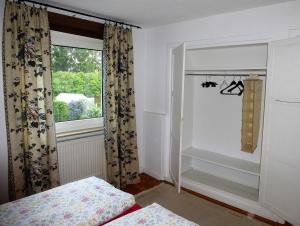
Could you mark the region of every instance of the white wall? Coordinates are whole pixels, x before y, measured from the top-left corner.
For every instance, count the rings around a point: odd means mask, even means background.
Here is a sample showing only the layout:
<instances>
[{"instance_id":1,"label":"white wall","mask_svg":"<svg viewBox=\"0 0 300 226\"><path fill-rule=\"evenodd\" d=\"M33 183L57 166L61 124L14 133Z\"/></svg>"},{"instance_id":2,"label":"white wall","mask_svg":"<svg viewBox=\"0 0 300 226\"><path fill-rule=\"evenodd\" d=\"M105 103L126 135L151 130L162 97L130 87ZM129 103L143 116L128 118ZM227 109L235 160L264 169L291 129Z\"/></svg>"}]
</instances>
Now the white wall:
<instances>
[{"instance_id":1,"label":"white wall","mask_svg":"<svg viewBox=\"0 0 300 226\"><path fill-rule=\"evenodd\" d=\"M168 177L168 166L169 158L168 154L169 146L169 90L170 86L169 59L169 47L175 44L178 44L185 41L190 43L196 42L200 45L212 46L221 44L228 45L243 43L243 44L257 42L262 42L287 38L291 35L299 33L300 23L300 1L291 2L253 9L219 15L155 28L147 30L147 66L145 69L147 72L145 79L145 112L155 114L161 114L161 119L166 126L159 126L166 129L157 133L158 129L151 128L152 133L143 133L153 138L164 137L165 142L161 146L159 151L155 150L150 146L144 148L151 154L153 151L153 159L157 162L161 162L164 166L164 172L160 177ZM151 168L145 168L149 172L153 172L157 169ZM143 131L150 131L145 125Z\"/></svg>"},{"instance_id":2,"label":"white wall","mask_svg":"<svg viewBox=\"0 0 300 226\"><path fill-rule=\"evenodd\" d=\"M138 29L133 29L134 52L134 75L135 89L136 111L137 134L138 149L139 151L139 157L140 171L142 172L144 168L145 162L144 148L143 141L143 128L144 122L143 117L144 117L143 113L144 109L144 97L145 77L146 69L145 71L146 65L146 55L147 55L145 46L146 44L146 30Z\"/></svg>"},{"instance_id":3,"label":"white wall","mask_svg":"<svg viewBox=\"0 0 300 226\"><path fill-rule=\"evenodd\" d=\"M5 112L4 105L3 84L2 53L2 32L3 28L2 17L3 19L5 1L1 0L0 3L0 35L0 41L1 45L0 52L0 203L4 203L4 202L8 201L8 166L7 161L8 163L7 154L7 144L6 131Z\"/></svg>"}]
</instances>

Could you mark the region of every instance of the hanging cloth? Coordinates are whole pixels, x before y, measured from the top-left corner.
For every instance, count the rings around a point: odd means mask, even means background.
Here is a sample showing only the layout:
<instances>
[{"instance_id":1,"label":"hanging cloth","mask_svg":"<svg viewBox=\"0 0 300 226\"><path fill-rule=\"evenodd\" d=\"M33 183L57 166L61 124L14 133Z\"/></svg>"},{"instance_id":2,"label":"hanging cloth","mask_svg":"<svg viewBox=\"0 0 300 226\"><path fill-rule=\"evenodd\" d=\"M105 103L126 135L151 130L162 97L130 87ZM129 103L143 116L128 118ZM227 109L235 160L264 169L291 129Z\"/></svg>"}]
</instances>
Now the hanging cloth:
<instances>
[{"instance_id":1,"label":"hanging cloth","mask_svg":"<svg viewBox=\"0 0 300 226\"><path fill-rule=\"evenodd\" d=\"M58 158L55 133L53 111L51 79L50 56L50 33L47 10L31 7L26 5L7 1L5 11L3 35L4 59L4 73L3 77L4 81L8 145L9 171L9 183L10 199L12 200L43 191L59 185Z\"/></svg>"},{"instance_id":2,"label":"hanging cloth","mask_svg":"<svg viewBox=\"0 0 300 226\"><path fill-rule=\"evenodd\" d=\"M134 184L140 182L139 173L139 168L137 142L136 120L135 109L134 78L133 47L132 33L131 29L125 28L118 26L106 24L104 31L104 60L105 64L104 87L104 101L105 135L105 146L107 161L107 178L110 183L119 188L123 188L130 184Z\"/></svg>"},{"instance_id":3,"label":"hanging cloth","mask_svg":"<svg viewBox=\"0 0 300 226\"><path fill-rule=\"evenodd\" d=\"M242 119L241 142L241 150L247 152L252 153L256 150L259 135L260 123L261 110L262 94L262 89L263 83L261 79L255 78L251 78L244 80L244 90L242 108Z\"/></svg>"}]
</instances>

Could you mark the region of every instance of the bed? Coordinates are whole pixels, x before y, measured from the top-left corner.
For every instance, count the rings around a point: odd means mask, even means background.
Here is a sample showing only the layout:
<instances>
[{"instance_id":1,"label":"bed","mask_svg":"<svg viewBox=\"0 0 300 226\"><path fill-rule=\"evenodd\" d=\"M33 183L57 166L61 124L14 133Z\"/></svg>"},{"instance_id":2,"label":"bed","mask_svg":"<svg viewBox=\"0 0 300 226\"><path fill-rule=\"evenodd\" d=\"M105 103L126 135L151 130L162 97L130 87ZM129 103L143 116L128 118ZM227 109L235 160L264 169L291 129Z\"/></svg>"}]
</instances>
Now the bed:
<instances>
[{"instance_id":1,"label":"bed","mask_svg":"<svg viewBox=\"0 0 300 226\"><path fill-rule=\"evenodd\" d=\"M62 226L89 225L125 226L144 225L158 225L195 226L197 225L177 215L155 203L147 207L142 208L136 203L133 195L126 193L115 188L105 181L95 177L89 178L66 184L41 193L29 196L15 201L0 205L0 226L18 226L22 225L39 226L58 225Z\"/></svg>"},{"instance_id":2,"label":"bed","mask_svg":"<svg viewBox=\"0 0 300 226\"><path fill-rule=\"evenodd\" d=\"M160 226L196 226L199 224L196 224L184 218L179 216L168 210L162 207L158 204L155 203L153 204L126 215L122 217L105 224L105 226L140 226L144 225L145 226L153 226L151 225Z\"/></svg>"},{"instance_id":3,"label":"bed","mask_svg":"<svg viewBox=\"0 0 300 226\"><path fill-rule=\"evenodd\" d=\"M100 224L100 226L104 225L114 220L124 216L131 213L136 211L142 208L140 205L136 204L135 203L132 207L127 210L126 210L120 214L113 218L109 220L102 224Z\"/></svg>"},{"instance_id":4,"label":"bed","mask_svg":"<svg viewBox=\"0 0 300 226\"><path fill-rule=\"evenodd\" d=\"M135 205L135 200L133 195L121 191L104 181L95 177L91 177L86 179L81 180L60 186L47 191L24 198L15 201L0 205L0 226L5 225L62 225L100 225L114 218L123 214Z\"/></svg>"}]
</instances>

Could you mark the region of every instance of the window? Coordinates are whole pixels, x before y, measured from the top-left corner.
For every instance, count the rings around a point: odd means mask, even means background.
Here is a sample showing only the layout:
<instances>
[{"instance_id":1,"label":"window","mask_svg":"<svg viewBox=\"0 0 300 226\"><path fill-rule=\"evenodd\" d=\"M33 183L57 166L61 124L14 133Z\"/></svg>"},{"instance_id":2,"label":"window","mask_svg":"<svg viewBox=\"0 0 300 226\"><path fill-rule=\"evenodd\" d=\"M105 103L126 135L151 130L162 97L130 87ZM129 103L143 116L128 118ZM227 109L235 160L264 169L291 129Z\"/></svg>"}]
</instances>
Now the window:
<instances>
[{"instance_id":1,"label":"window","mask_svg":"<svg viewBox=\"0 0 300 226\"><path fill-rule=\"evenodd\" d=\"M102 115L102 97L101 93L102 79L102 68L101 61L102 55L101 51L88 49L52 45L52 78L54 101L54 112L55 122L60 122L78 120L92 118L100 118Z\"/></svg>"},{"instance_id":2,"label":"window","mask_svg":"<svg viewBox=\"0 0 300 226\"><path fill-rule=\"evenodd\" d=\"M56 124L56 129L57 133L71 132L95 129L103 126L102 111L102 44L101 40L59 32L51 31L52 41L51 52L53 99L54 116Z\"/></svg>"}]
</instances>

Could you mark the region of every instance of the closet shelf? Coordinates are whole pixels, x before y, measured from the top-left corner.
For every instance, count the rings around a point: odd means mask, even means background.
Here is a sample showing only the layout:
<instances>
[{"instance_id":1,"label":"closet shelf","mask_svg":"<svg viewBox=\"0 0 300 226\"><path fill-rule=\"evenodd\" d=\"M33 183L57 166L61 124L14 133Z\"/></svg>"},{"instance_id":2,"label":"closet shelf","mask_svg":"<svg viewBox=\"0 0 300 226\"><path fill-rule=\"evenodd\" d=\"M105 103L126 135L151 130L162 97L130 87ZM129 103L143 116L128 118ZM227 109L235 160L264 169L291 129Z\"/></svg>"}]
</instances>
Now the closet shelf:
<instances>
[{"instance_id":1,"label":"closet shelf","mask_svg":"<svg viewBox=\"0 0 300 226\"><path fill-rule=\"evenodd\" d=\"M257 163L252 162L240 159L234 158L228 156L213 152L199 149L192 147L183 150L182 155L185 156L193 158L213 164L239 171L250 174L254 175L259 176L260 172L260 165Z\"/></svg>"},{"instance_id":2,"label":"closet shelf","mask_svg":"<svg viewBox=\"0 0 300 226\"><path fill-rule=\"evenodd\" d=\"M258 200L258 193L259 195L258 189L247 186L231 181L209 174L200 171L195 169L190 169L182 173L182 181L183 185L190 182L194 183L194 182L202 184L209 186L213 188L219 189L226 192L251 200L256 201Z\"/></svg>"}]
</instances>

